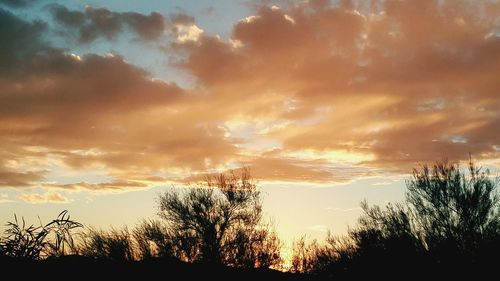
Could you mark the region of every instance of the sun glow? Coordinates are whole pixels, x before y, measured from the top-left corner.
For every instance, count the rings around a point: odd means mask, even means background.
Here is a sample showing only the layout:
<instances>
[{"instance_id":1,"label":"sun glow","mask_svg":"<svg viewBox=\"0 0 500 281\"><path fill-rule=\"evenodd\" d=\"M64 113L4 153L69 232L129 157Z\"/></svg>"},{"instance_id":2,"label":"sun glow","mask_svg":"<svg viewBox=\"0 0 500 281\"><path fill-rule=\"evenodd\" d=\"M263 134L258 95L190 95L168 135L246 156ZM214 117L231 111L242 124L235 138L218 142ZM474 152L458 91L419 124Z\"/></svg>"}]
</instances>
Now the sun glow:
<instances>
[{"instance_id":1,"label":"sun glow","mask_svg":"<svg viewBox=\"0 0 500 281\"><path fill-rule=\"evenodd\" d=\"M334 163L342 162L351 163L359 163L367 161L371 161L375 159L375 156L372 154L366 154L345 150L325 150L303 149L305 150L300 150L285 152L284 151L283 156L295 158L303 160L325 160Z\"/></svg>"}]
</instances>

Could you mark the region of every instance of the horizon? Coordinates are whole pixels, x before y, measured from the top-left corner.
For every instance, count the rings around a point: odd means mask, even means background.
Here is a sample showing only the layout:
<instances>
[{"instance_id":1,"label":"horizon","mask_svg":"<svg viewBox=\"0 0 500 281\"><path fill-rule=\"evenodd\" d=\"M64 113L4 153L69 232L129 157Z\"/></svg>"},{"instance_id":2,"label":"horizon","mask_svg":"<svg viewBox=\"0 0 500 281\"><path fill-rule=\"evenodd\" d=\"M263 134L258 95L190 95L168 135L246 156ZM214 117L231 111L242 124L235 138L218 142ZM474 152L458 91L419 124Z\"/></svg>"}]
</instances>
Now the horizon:
<instances>
[{"instance_id":1,"label":"horizon","mask_svg":"<svg viewBox=\"0 0 500 281\"><path fill-rule=\"evenodd\" d=\"M401 201L413 168L440 160L467 161L471 155L477 164L497 175L500 164L500 79L500 1L243 1L106 1L0 0L0 209L1 231L14 214L30 223L47 222L64 209L87 226L106 229L125 226L133 228L140 220L155 217L157 194L174 187L183 188L210 174L248 167L262 192L264 219L272 224L287 247L304 234L310 239L324 239L329 231L335 235L345 234L362 212L359 204L365 199L371 206Z\"/></svg>"}]
</instances>

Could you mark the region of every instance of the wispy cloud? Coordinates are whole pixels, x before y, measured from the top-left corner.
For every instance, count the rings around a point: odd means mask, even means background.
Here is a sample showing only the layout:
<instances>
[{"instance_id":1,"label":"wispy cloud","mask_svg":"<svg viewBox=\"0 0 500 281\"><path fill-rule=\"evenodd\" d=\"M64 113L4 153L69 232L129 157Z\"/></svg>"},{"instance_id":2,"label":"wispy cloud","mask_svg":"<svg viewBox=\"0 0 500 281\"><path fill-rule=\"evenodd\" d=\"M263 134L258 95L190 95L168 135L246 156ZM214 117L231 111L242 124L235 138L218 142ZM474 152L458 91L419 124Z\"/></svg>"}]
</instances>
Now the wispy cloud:
<instances>
[{"instance_id":1,"label":"wispy cloud","mask_svg":"<svg viewBox=\"0 0 500 281\"><path fill-rule=\"evenodd\" d=\"M3 203L8 203L13 201L9 199L9 195L4 193L0 193L0 204Z\"/></svg>"},{"instance_id":2,"label":"wispy cloud","mask_svg":"<svg viewBox=\"0 0 500 281\"><path fill-rule=\"evenodd\" d=\"M324 233L328 232L328 229L326 225L318 224L319 225L314 225L307 227L310 231L311 230L317 232L326 232Z\"/></svg>"},{"instance_id":3,"label":"wispy cloud","mask_svg":"<svg viewBox=\"0 0 500 281\"><path fill-rule=\"evenodd\" d=\"M362 209L363 208L359 207L343 208L333 207L328 207L324 210L335 212L346 212L361 211Z\"/></svg>"},{"instance_id":4,"label":"wispy cloud","mask_svg":"<svg viewBox=\"0 0 500 281\"><path fill-rule=\"evenodd\" d=\"M23 193L19 195L19 199L27 203L37 204L42 203L69 203L72 201L68 198L67 198L61 194L53 191L48 191L46 192L41 194L35 193Z\"/></svg>"}]
</instances>

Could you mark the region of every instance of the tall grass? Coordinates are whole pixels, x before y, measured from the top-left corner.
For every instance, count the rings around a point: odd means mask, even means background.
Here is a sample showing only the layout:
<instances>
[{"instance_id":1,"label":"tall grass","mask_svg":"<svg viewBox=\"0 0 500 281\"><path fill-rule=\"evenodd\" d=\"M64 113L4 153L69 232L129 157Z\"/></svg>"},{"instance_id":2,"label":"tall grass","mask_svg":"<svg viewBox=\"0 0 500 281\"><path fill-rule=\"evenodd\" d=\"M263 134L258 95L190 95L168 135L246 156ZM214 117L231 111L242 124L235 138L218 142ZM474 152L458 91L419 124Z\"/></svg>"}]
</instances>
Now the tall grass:
<instances>
[{"instance_id":1,"label":"tall grass","mask_svg":"<svg viewBox=\"0 0 500 281\"><path fill-rule=\"evenodd\" d=\"M14 220L7 223L4 235L0 240L0 254L12 257L36 260L50 256L59 256L71 253L76 253L77 249L74 242L73 235L75 230L84 226L78 222L71 220L67 209L59 214L56 218L49 223L44 225L40 222L40 226L28 225L22 217L20 222L15 214Z\"/></svg>"}]
</instances>

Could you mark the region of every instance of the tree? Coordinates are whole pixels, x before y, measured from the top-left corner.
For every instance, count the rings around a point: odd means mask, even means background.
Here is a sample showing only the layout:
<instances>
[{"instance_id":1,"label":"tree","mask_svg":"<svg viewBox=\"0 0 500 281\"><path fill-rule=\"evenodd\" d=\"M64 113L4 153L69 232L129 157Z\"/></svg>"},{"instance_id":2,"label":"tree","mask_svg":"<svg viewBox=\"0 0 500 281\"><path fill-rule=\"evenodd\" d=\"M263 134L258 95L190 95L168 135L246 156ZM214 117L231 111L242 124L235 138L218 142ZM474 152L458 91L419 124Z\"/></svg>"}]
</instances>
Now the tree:
<instances>
[{"instance_id":1,"label":"tree","mask_svg":"<svg viewBox=\"0 0 500 281\"><path fill-rule=\"evenodd\" d=\"M247 170L243 169L239 173L234 171L227 174L222 174L207 177L204 185L187 189L183 192L171 191L166 192L159 197L160 217L164 219L172 236L178 257L186 261L193 261L215 264L222 264L239 267L269 267L280 262L279 251L280 245L277 236L262 225L262 211L260 195Z\"/></svg>"},{"instance_id":2,"label":"tree","mask_svg":"<svg viewBox=\"0 0 500 281\"><path fill-rule=\"evenodd\" d=\"M431 167L425 165L413 171L413 178L407 183L408 191L406 195L406 199L415 219L416 231L422 234L424 245L429 251L437 252L446 251L453 251L458 254L466 255L473 255L483 242L497 239L500 235L500 200L496 189L499 182L490 179L488 171L482 172L470 159L467 173L462 172L458 164L451 164L445 161L437 163Z\"/></svg>"}]
</instances>

